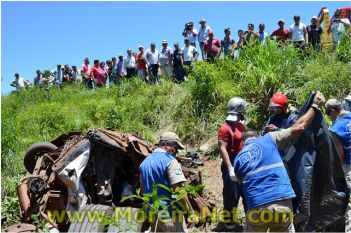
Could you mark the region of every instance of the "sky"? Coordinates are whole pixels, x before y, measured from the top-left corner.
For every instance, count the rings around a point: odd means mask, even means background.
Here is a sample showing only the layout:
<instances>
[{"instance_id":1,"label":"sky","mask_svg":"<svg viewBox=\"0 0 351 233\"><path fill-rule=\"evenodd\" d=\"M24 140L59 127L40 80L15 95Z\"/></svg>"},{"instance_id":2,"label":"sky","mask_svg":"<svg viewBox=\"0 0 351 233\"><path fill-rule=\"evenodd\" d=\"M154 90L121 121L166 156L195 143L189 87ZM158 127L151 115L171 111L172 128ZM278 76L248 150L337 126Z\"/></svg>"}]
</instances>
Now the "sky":
<instances>
[{"instance_id":1,"label":"sky","mask_svg":"<svg viewBox=\"0 0 351 233\"><path fill-rule=\"evenodd\" d=\"M253 23L257 32L259 23L265 23L267 32L270 33L277 28L277 21L281 18L285 20L285 27L288 28L293 22L293 16L297 14L301 16L301 21L309 26L312 15L317 15L323 6L327 6L331 14L339 7L351 6L349 1L340 1L286 2L275 1L245 2L149 2L66 2L20 2L2 1L1 6L1 92L3 96L15 89L9 85L17 72L22 77L33 82L36 70L52 70L59 64L75 65L80 67L85 57L89 57L91 64L94 59L106 60L121 53L125 55L128 48L136 52L139 45L149 48L151 42L156 42L156 49L161 47L161 40L167 39L171 47L176 41L183 45L183 38L181 34L185 23L193 21L196 29L200 28L198 22L201 18L205 18L208 24L213 30L216 38L223 38L224 34L223 29L229 26L232 30L232 35L237 42L237 29L246 29L248 23Z\"/></svg>"}]
</instances>

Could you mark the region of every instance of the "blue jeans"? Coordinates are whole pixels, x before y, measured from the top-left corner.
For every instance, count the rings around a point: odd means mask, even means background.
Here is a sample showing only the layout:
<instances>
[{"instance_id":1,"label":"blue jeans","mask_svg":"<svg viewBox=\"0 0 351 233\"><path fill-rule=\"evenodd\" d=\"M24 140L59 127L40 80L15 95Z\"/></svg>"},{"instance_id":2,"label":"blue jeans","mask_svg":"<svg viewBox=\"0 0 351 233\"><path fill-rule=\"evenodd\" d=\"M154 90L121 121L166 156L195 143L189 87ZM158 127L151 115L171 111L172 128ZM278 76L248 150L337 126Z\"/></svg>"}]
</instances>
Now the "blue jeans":
<instances>
[{"instance_id":1,"label":"blue jeans","mask_svg":"<svg viewBox=\"0 0 351 233\"><path fill-rule=\"evenodd\" d=\"M247 209L245 200L243 194L241 185L236 181L232 181L230 178L228 169L224 162L222 161L221 167L223 183L223 209L226 210L231 211L234 209L232 208L237 208L239 202L240 196L243 198L243 203L245 211L245 213ZM232 165L234 161L234 155L232 159L231 160ZM233 219L233 216L231 216L231 219Z\"/></svg>"}]
</instances>

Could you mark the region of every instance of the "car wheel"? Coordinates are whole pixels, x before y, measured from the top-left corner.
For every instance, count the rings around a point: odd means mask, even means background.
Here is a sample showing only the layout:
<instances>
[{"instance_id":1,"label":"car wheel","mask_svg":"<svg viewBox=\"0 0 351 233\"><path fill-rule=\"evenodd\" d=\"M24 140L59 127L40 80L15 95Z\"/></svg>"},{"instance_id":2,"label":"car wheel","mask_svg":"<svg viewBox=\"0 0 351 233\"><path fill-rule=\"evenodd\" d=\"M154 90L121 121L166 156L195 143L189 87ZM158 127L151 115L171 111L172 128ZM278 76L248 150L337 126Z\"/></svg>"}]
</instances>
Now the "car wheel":
<instances>
[{"instance_id":1,"label":"car wheel","mask_svg":"<svg viewBox=\"0 0 351 233\"><path fill-rule=\"evenodd\" d=\"M32 174L34 170L38 157L39 157L45 153L47 153L55 150L58 148L54 144L46 142L41 142L39 143L33 144L27 151L25 154L24 159L24 165L27 171Z\"/></svg>"}]
</instances>

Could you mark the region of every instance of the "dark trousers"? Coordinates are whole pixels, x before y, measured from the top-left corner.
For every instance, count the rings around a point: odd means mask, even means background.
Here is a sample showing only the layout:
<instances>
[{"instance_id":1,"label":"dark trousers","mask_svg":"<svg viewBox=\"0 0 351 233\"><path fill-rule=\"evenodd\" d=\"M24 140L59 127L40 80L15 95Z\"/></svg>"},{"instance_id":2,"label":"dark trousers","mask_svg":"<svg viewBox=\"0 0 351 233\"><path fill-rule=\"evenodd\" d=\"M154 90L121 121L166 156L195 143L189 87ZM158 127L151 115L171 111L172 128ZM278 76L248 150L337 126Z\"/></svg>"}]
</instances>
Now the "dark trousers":
<instances>
[{"instance_id":1,"label":"dark trousers","mask_svg":"<svg viewBox=\"0 0 351 233\"><path fill-rule=\"evenodd\" d=\"M132 77L133 76L135 76L135 71L136 73L135 68L127 68L126 72L127 72L126 78L128 78L128 79Z\"/></svg>"},{"instance_id":2,"label":"dark trousers","mask_svg":"<svg viewBox=\"0 0 351 233\"><path fill-rule=\"evenodd\" d=\"M182 65L178 64L180 65L174 65L174 68L175 78L178 83L185 81L185 71Z\"/></svg>"},{"instance_id":3,"label":"dark trousers","mask_svg":"<svg viewBox=\"0 0 351 233\"><path fill-rule=\"evenodd\" d=\"M87 88L92 89L94 88L93 81L89 78L83 77L83 81Z\"/></svg>"},{"instance_id":4,"label":"dark trousers","mask_svg":"<svg viewBox=\"0 0 351 233\"><path fill-rule=\"evenodd\" d=\"M305 41L294 41L292 42L295 48L302 50L304 50L306 46Z\"/></svg>"},{"instance_id":5,"label":"dark trousers","mask_svg":"<svg viewBox=\"0 0 351 233\"><path fill-rule=\"evenodd\" d=\"M149 82L152 83L159 82L159 72L158 74L159 65L157 64L151 64L149 67L149 71L150 77Z\"/></svg>"},{"instance_id":6,"label":"dark trousers","mask_svg":"<svg viewBox=\"0 0 351 233\"><path fill-rule=\"evenodd\" d=\"M224 162L222 161L221 167L223 183L223 209L226 210L231 211L231 219L233 219L232 212L233 208L237 208L239 202L240 196L243 198L243 203L245 211L245 213L247 209L245 200L243 194L241 185L236 181L232 181L230 178L228 169ZM234 161L234 159L235 158L231 159L232 165Z\"/></svg>"}]
</instances>

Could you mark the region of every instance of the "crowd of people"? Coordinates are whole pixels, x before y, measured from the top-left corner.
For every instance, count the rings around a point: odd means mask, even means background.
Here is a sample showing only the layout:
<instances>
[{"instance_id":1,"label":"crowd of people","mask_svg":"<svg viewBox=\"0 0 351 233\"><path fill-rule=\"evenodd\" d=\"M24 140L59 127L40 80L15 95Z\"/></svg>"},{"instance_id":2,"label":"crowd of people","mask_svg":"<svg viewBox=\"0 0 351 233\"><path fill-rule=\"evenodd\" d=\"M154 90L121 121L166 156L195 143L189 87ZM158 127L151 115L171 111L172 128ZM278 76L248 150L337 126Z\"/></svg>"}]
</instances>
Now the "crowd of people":
<instances>
[{"instance_id":1,"label":"crowd of people","mask_svg":"<svg viewBox=\"0 0 351 233\"><path fill-rule=\"evenodd\" d=\"M156 43L151 43L149 48L145 49L142 45L138 46L138 53L128 48L126 57L120 53L117 58L113 57L106 61L94 60L91 67L89 58L85 58L79 70L77 66L59 65L49 74L44 74L38 69L34 79L34 86L62 86L62 84L83 83L89 88L108 86L114 84L119 84L122 79L128 79L136 77L150 84L159 83L161 76L175 81L179 83L185 81L190 72L194 69L194 64L197 60L199 55L206 61L210 62L217 58L224 57L234 58L235 51L236 51L255 41L262 43L268 39L275 39L280 47L287 43L292 43L295 47L303 50L308 46L318 51L321 51L321 36L323 32L322 28L318 23L318 17L314 15L311 19L311 23L308 27L300 20L300 16L296 15L293 18L294 22L287 30L285 27L285 22L282 18L278 20L278 28L269 35L265 30L265 23L259 24L259 30L255 32L254 24L249 23L246 31L238 29L238 39L237 43L232 36L231 28L225 28L223 40L215 38L213 29L207 23L205 19L199 20L200 28L196 30L193 22L186 23L182 34L184 41L183 46L178 43L174 43L173 48L169 46L168 40L162 40L160 51L156 47ZM336 47L341 39L341 35L347 31L350 27L350 21L344 16L346 15L344 11L337 10L334 15L333 20L327 33L332 33L333 43ZM15 80L10 84L20 90L25 89L29 84L16 74Z\"/></svg>"}]
</instances>

